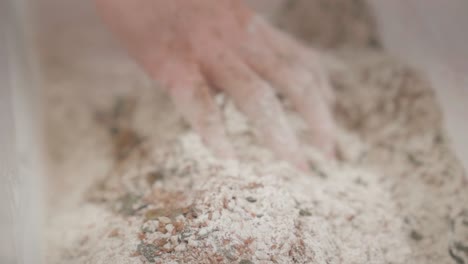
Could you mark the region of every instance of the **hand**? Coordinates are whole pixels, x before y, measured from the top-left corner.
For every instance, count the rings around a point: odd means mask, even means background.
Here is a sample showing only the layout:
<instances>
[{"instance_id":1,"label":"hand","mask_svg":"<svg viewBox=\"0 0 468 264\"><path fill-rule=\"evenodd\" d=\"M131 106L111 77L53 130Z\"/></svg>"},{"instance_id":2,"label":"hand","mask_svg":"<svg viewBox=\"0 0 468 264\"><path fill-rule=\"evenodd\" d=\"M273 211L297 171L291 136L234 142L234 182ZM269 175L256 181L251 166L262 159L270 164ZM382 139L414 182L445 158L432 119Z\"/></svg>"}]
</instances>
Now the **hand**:
<instances>
[{"instance_id":1,"label":"hand","mask_svg":"<svg viewBox=\"0 0 468 264\"><path fill-rule=\"evenodd\" d=\"M298 144L298 140L287 121L283 110L275 94L275 90L289 99L311 128L316 145L329 155L334 156L334 125L329 106L334 100L327 77L320 65L318 56L293 39L272 27L254 14L240 0L96 0L101 14L110 27L120 38L131 53L153 79L158 81L165 87L179 110L208 146L219 156L229 158L234 156L233 150L226 136L217 107L212 96L212 90L222 90L233 99L237 106L253 123L263 136L265 143L280 157L302 168L306 168L306 162Z\"/></svg>"}]
</instances>

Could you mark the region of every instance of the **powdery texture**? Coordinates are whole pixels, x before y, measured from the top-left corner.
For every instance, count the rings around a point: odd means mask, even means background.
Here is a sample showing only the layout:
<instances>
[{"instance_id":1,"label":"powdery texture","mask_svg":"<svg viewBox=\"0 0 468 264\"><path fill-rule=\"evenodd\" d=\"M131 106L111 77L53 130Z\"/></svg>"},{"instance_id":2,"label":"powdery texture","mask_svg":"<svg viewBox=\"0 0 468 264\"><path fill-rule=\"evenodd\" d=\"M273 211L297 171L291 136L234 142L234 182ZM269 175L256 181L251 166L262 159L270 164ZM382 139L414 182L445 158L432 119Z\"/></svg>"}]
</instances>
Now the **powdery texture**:
<instances>
[{"instance_id":1,"label":"powdery texture","mask_svg":"<svg viewBox=\"0 0 468 264\"><path fill-rule=\"evenodd\" d=\"M340 162L325 160L307 143L302 146L311 163L311 173L302 173L273 158L270 152L262 148L244 117L236 111L231 102L218 97L229 133L241 161L218 161L205 149L197 136L189 132L163 95L137 76L132 77L139 89L109 90L100 82L90 83L78 93L93 92L107 96L78 96L71 89L63 90L59 82L49 87L50 96L54 96L59 103L49 107L56 114L49 119L53 138L63 138L63 142L51 146L54 174L67 178L58 187L66 198L57 202L57 194L52 198L56 207L49 223L49 263L368 263L452 263L454 258L466 258L463 248L466 216L466 184L463 180L463 172L449 148L441 127L441 118L429 86L415 72L379 54L364 53L327 58L337 96L336 115L339 121ZM289 111L289 120L303 140L307 141L307 128L293 112ZM71 84L81 87L86 79L81 76L80 81L66 80ZM73 112L66 120L61 114ZM84 108L83 102L94 106ZM128 69L126 79L133 73Z\"/></svg>"},{"instance_id":2,"label":"powdery texture","mask_svg":"<svg viewBox=\"0 0 468 264\"><path fill-rule=\"evenodd\" d=\"M178 115L168 99L110 42L97 40L104 34L87 28L70 32L57 47L46 47L56 55L47 59L45 86L50 167L49 218L47 225L47 263L242 263L419 263L423 264L468 263L468 195L464 172L454 156L442 127L440 112L428 83L418 73L378 52L351 50L324 56L337 97L335 113L338 123L339 161L326 160L310 145L307 128L294 112L288 111L289 121L299 135L310 164L310 172L304 173L274 159L269 151L264 149L250 126L229 101L220 96L216 99L223 111L224 120L240 161L221 161L214 159ZM294 33L327 47L368 47L376 44L370 17L362 8L338 1L290 1L279 23ZM344 21L339 23L309 23L315 17L319 21ZM326 17L310 16L310 7ZM308 19L298 19L304 11ZM324 25L338 25L335 30Z\"/></svg>"}]
</instances>

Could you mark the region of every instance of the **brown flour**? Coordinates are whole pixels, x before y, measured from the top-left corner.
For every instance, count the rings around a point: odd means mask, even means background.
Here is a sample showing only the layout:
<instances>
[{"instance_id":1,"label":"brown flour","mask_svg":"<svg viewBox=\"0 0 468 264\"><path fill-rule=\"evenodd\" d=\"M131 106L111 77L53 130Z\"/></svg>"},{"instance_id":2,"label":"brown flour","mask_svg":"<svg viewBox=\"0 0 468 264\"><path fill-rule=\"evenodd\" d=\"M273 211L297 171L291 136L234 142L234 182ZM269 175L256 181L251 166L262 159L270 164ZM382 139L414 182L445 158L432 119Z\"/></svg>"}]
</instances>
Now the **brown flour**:
<instances>
[{"instance_id":1,"label":"brown flour","mask_svg":"<svg viewBox=\"0 0 468 264\"><path fill-rule=\"evenodd\" d=\"M72 184L78 199L85 190L87 198L81 203L66 203L51 220L51 263L130 263L152 260L162 263L229 263L233 262L256 263L452 263L447 247L455 242L451 237L463 226L462 221L451 230L450 222L461 214L467 198L464 192L463 172L448 148L448 143L441 128L441 118L428 85L417 74L381 55L364 53L343 58L353 63L331 68L338 98L336 114L344 130L340 132L340 147L344 161L337 163L324 160L306 143L304 149L313 164L310 175L301 174L286 164L274 161L269 152L259 146L250 127L230 103L220 99L229 133L241 158L241 163L216 161L204 148L197 137L187 130L159 93L149 87L117 97L110 95L100 98L102 104L83 109L77 104L76 113L67 119L57 117L51 125L64 128L55 130L56 136L73 138L67 144L77 155L62 154L61 171ZM123 160L114 160L112 139L106 122L98 126L94 118L99 111L113 112L123 98L137 98L137 104L130 126L145 140ZM64 104L54 106L56 113L66 113L74 109L65 100L76 99L64 91ZM86 136L79 137L65 124L81 119ZM308 133L300 120L291 111L290 119L300 135ZM80 183L85 172L90 179L91 191ZM463 257L464 253L453 245L452 252ZM115 92L103 87L102 92Z\"/></svg>"},{"instance_id":2,"label":"brown flour","mask_svg":"<svg viewBox=\"0 0 468 264\"><path fill-rule=\"evenodd\" d=\"M106 44L106 53L91 53L87 50L82 51L83 43L92 38L93 32L85 31L74 36L83 42L70 41L61 47L69 59L57 58L49 60L46 74L47 120L51 179L47 263L217 263L464 263L468 262L467 244L468 200L463 171L452 152L442 127L442 118L430 87L419 74L378 52L349 50L326 55L326 60L337 96L336 116L340 129L338 133L341 160L337 162L325 160L307 141L307 130L298 116L289 110L289 120L300 136L311 165L310 173L301 173L282 162L276 161L268 150L262 148L249 124L224 97L217 97L230 135L241 161L216 161L181 120L166 97L116 48ZM70 50L81 51L71 55Z\"/></svg>"}]
</instances>

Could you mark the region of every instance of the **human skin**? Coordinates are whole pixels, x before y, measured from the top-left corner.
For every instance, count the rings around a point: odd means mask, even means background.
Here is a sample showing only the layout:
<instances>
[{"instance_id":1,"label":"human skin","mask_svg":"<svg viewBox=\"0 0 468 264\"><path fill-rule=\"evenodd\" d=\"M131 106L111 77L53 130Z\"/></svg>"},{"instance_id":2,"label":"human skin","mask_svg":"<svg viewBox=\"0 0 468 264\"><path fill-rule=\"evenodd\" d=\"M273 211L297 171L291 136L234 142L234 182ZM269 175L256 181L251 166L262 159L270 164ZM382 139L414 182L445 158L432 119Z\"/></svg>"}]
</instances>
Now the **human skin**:
<instances>
[{"instance_id":1,"label":"human skin","mask_svg":"<svg viewBox=\"0 0 468 264\"><path fill-rule=\"evenodd\" d=\"M166 89L179 111L201 137L206 145L217 155L224 158L234 158L235 154L227 138L218 108L213 99L213 92L222 91L228 95L257 128L264 143L280 157L302 168L306 168L306 161L300 149L297 137L287 122L284 111L275 93L284 94L308 124L315 144L329 156L333 156L335 150L334 135L334 124L329 106L333 103L333 97L327 77L320 64L318 56L295 40L275 29L266 22L262 20L240 0L95 0L101 15L110 28L120 39L134 58L151 77Z\"/></svg>"}]
</instances>

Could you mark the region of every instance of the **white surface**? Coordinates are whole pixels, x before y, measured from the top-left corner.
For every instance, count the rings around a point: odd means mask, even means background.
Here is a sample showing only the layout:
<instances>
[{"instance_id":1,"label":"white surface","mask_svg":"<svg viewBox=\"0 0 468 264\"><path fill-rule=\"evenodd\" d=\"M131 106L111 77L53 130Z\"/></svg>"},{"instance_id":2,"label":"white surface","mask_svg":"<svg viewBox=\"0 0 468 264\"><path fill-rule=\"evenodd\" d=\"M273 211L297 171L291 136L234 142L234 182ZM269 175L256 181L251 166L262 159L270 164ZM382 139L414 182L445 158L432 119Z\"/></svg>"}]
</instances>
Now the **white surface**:
<instances>
[{"instance_id":1,"label":"white surface","mask_svg":"<svg viewBox=\"0 0 468 264\"><path fill-rule=\"evenodd\" d=\"M14 221L14 216L16 205L13 196L13 186L16 186L15 179L15 175L17 174L14 157L12 158L14 137L12 109L12 97L10 89L11 83L9 77L10 73L7 63L7 43L5 23L0 23L0 79L2 83L0 89L0 234L0 263L12 263L14 260L14 253L15 247L13 243L13 234L12 229ZM0 18L4 18L3 14L4 8L3 0L0 4Z\"/></svg>"}]
</instances>

